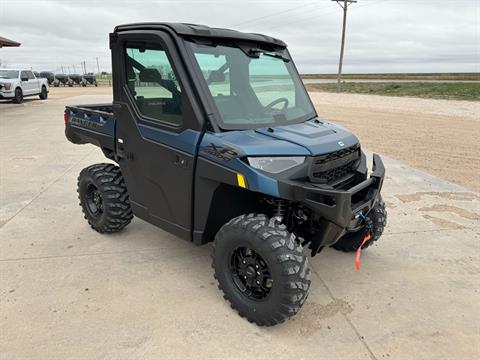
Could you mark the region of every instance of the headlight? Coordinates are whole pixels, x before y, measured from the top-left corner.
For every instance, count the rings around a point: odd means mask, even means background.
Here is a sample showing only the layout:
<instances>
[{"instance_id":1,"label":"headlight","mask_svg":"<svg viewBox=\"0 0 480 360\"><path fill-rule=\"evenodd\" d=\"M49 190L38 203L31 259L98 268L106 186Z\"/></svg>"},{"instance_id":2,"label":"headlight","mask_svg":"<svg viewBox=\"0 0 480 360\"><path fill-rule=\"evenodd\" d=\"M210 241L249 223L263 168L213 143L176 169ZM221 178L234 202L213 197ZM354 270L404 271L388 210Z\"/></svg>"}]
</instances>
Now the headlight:
<instances>
[{"instance_id":1,"label":"headlight","mask_svg":"<svg viewBox=\"0 0 480 360\"><path fill-rule=\"evenodd\" d=\"M305 157L300 157L296 156L294 157L248 157L247 159L250 165L254 168L262 170L271 173L279 173L287 170L301 164L305 161Z\"/></svg>"},{"instance_id":2,"label":"headlight","mask_svg":"<svg viewBox=\"0 0 480 360\"><path fill-rule=\"evenodd\" d=\"M10 83L1 83L1 84L4 88L6 90L10 90L12 84Z\"/></svg>"}]
</instances>

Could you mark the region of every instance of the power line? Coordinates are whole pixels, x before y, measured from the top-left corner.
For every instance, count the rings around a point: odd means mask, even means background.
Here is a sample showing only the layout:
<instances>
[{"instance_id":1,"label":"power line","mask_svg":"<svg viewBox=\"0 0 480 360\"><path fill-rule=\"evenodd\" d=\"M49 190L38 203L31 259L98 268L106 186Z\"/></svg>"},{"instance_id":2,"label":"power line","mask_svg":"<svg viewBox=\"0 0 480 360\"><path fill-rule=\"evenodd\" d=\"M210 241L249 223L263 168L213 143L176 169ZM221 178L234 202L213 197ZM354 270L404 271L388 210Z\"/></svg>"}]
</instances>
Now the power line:
<instances>
[{"instance_id":1,"label":"power line","mask_svg":"<svg viewBox=\"0 0 480 360\"><path fill-rule=\"evenodd\" d=\"M246 24L269 18L286 13L302 9L303 9L310 6L318 4L316 3L312 3L308 4L304 4L303 6L298 6L281 11L267 15L249 20L239 23L232 25L234 26L238 26Z\"/></svg>"},{"instance_id":2,"label":"power line","mask_svg":"<svg viewBox=\"0 0 480 360\"><path fill-rule=\"evenodd\" d=\"M330 11L328 12L323 12L314 14L316 15L311 16L311 15L305 18L301 18L291 21L282 23L267 27L266 29L268 30L275 29L281 27L287 27L285 26L312 19L318 19L318 15L322 15L329 14L334 12L336 11Z\"/></svg>"},{"instance_id":3,"label":"power line","mask_svg":"<svg viewBox=\"0 0 480 360\"><path fill-rule=\"evenodd\" d=\"M276 29L282 27L286 27L286 26L309 20L314 19L318 19L318 15L326 15L331 14L336 12L336 10L332 10L334 11L328 11L316 12L315 15L310 14L309 13L307 17L298 18L291 21L286 22L279 24L277 24L270 26L267 25L266 30ZM381 2L390 1L388 2L394 1L398 1L396 0L377 0L372 2L371 2L357 6L356 9L375 4ZM331 8L327 6L328 7L323 7L318 9L327 9L331 10ZM423 1L421 0L414 0L417 1Z\"/></svg>"}]
</instances>

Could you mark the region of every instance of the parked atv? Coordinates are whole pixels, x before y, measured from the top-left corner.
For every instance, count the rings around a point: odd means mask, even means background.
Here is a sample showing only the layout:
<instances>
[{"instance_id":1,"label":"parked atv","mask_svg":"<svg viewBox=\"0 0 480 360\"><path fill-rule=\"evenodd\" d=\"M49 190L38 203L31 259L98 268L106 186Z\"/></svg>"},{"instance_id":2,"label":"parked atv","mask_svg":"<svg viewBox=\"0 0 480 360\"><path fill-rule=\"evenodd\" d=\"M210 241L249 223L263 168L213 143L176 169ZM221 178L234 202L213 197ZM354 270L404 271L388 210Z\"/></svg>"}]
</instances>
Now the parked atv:
<instances>
[{"instance_id":1,"label":"parked atv","mask_svg":"<svg viewBox=\"0 0 480 360\"><path fill-rule=\"evenodd\" d=\"M83 82L83 76L79 74L73 74L69 75L69 77L72 82L72 86L75 85L82 86Z\"/></svg>"},{"instance_id":2,"label":"parked atv","mask_svg":"<svg viewBox=\"0 0 480 360\"><path fill-rule=\"evenodd\" d=\"M95 75L91 74L85 74L87 75L83 75L82 87L83 86L85 87L89 85L94 85L96 88L98 85Z\"/></svg>"},{"instance_id":3,"label":"parked atv","mask_svg":"<svg viewBox=\"0 0 480 360\"><path fill-rule=\"evenodd\" d=\"M78 193L85 218L93 229L101 233L113 233L124 229L132 220L134 215L196 245L213 242L212 264L215 276L225 297L240 315L259 325L268 326L280 323L296 314L307 298L311 282L309 260L303 249L308 247L313 257L326 247L349 252L368 247L379 239L386 224L386 210L380 194L385 174L381 158L374 153L372 172L368 174L366 157L356 137L346 129L319 117L304 87L284 42L267 36L189 24L147 23L117 26L110 36L113 72L113 104L67 106L65 111L66 137L75 144L95 143L112 163L94 164L82 170L78 179Z\"/></svg>"},{"instance_id":4,"label":"parked atv","mask_svg":"<svg viewBox=\"0 0 480 360\"><path fill-rule=\"evenodd\" d=\"M53 83L54 87L58 87L61 85L65 87L65 86L69 86L69 87L73 86L72 84L72 80L70 79L68 75L62 74L56 74L55 77L55 79Z\"/></svg>"},{"instance_id":5,"label":"parked atv","mask_svg":"<svg viewBox=\"0 0 480 360\"><path fill-rule=\"evenodd\" d=\"M40 72L39 77L42 78L46 78L48 80L48 84L51 85L53 85L55 80L55 76L52 72L48 72L42 71L44 72Z\"/></svg>"}]
</instances>

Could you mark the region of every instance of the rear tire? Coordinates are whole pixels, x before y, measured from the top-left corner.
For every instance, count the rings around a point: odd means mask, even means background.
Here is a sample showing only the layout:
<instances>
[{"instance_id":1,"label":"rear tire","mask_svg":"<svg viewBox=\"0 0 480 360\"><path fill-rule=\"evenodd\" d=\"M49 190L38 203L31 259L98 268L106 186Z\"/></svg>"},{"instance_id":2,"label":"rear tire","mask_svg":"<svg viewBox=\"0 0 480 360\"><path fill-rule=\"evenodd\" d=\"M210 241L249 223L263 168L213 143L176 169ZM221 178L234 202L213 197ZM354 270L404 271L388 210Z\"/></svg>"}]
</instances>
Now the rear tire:
<instances>
[{"instance_id":1,"label":"rear tire","mask_svg":"<svg viewBox=\"0 0 480 360\"><path fill-rule=\"evenodd\" d=\"M217 234L214 242L212 258L212 264L219 287L224 292L224 298L230 302L232 308L238 311L239 315L260 326L272 326L283 322L297 313L307 298L310 285L310 271L307 257L302 253L302 247L294 235L287 232L285 226L263 215L250 214L236 217L222 227Z\"/></svg>"},{"instance_id":2,"label":"rear tire","mask_svg":"<svg viewBox=\"0 0 480 360\"><path fill-rule=\"evenodd\" d=\"M133 215L130 204L129 197L125 183L119 167L112 164L103 163L92 165L83 169L78 178L78 193L81 207L85 218L93 229L100 233L111 233L120 231L124 228L131 222Z\"/></svg>"},{"instance_id":3,"label":"rear tire","mask_svg":"<svg viewBox=\"0 0 480 360\"><path fill-rule=\"evenodd\" d=\"M48 92L45 86L42 86L42 89L40 95L39 93L39 98L42 100L46 100L48 97Z\"/></svg>"},{"instance_id":4,"label":"rear tire","mask_svg":"<svg viewBox=\"0 0 480 360\"><path fill-rule=\"evenodd\" d=\"M15 89L14 99L13 97L13 102L17 104L21 104L22 103L24 98L23 97L23 93L22 89L18 88Z\"/></svg>"},{"instance_id":5,"label":"rear tire","mask_svg":"<svg viewBox=\"0 0 480 360\"><path fill-rule=\"evenodd\" d=\"M367 217L372 223L372 227L371 240L367 241L362 247L362 249L366 249L380 238L387 223L387 212L381 196L378 202L368 214ZM355 252L361 245L365 236L366 236L368 229L364 228L356 232L348 233L335 243L332 247L337 250L345 252Z\"/></svg>"}]
</instances>

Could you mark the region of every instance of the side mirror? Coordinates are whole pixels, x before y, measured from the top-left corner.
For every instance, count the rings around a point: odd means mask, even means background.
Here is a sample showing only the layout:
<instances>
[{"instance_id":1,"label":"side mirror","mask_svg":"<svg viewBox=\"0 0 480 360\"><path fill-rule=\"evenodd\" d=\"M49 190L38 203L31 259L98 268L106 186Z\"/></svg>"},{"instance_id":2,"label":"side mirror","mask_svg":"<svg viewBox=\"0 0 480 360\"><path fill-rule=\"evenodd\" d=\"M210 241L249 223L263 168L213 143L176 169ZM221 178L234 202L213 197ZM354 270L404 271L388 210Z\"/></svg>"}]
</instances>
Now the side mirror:
<instances>
[{"instance_id":1,"label":"side mirror","mask_svg":"<svg viewBox=\"0 0 480 360\"><path fill-rule=\"evenodd\" d=\"M212 71L209 76L207 80L207 82L208 84L213 83L218 83L225 82L226 78L225 73L222 71L218 71L218 70L216 71Z\"/></svg>"},{"instance_id":2,"label":"side mirror","mask_svg":"<svg viewBox=\"0 0 480 360\"><path fill-rule=\"evenodd\" d=\"M28 81L30 79L27 77L21 77L21 81L24 82Z\"/></svg>"},{"instance_id":3,"label":"side mirror","mask_svg":"<svg viewBox=\"0 0 480 360\"><path fill-rule=\"evenodd\" d=\"M162 79L162 77L160 73L157 69L149 68L145 68L141 70L139 74L139 78L140 82L153 82L160 83Z\"/></svg>"}]
</instances>

